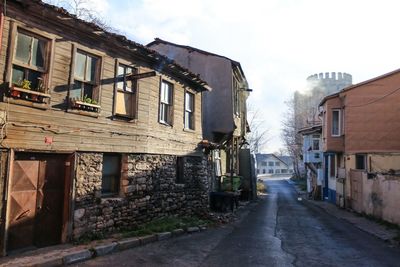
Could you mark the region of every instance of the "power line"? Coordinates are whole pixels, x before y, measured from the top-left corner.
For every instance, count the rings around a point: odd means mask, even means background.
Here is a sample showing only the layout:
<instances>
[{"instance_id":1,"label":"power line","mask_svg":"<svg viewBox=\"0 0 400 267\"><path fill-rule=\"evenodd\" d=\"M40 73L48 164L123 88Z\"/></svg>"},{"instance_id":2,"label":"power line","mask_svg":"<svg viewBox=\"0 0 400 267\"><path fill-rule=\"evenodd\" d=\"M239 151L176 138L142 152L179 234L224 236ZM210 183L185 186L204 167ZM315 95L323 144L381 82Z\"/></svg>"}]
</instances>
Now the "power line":
<instances>
[{"instance_id":1,"label":"power line","mask_svg":"<svg viewBox=\"0 0 400 267\"><path fill-rule=\"evenodd\" d=\"M385 98L395 93L400 90L400 87L391 92L385 95L381 96L381 97L366 103L358 105L346 106L348 105L344 106L348 108L351 107L349 108L356 107L361 107L369 105L377 102L384 99Z\"/></svg>"}]
</instances>

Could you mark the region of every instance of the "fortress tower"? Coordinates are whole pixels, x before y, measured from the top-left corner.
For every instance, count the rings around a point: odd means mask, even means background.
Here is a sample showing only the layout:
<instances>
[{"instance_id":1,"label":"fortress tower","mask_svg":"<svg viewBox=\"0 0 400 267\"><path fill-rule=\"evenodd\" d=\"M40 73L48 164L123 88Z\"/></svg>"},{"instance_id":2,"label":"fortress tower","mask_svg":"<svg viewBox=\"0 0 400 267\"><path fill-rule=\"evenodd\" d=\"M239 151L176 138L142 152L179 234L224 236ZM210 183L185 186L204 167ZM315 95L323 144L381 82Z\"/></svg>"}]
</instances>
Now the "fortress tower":
<instances>
[{"instance_id":1,"label":"fortress tower","mask_svg":"<svg viewBox=\"0 0 400 267\"><path fill-rule=\"evenodd\" d=\"M323 93L323 97L330 94L334 93L342 89L351 85L352 85L352 75L346 73L338 72L330 72L332 73L326 72L325 75L322 73L312 75L307 78L307 83L309 84L310 88L311 89L315 89L313 88L318 87Z\"/></svg>"},{"instance_id":2,"label":"fortress tower","mask_svg":"<svg viewBox=\"0 0 400 267\"><path fill-rule=\"evenodd\" d=\"M346 87L352 85L352 77L350 74L339 72L326 72L312 75L307 78L307 88L306 92L302 93L297 91L294 95L295 112L296 122L300 128L313 125L320 123L318 116L318 106L321 100L326 96L337 92Z\"/></svg>"}]
</instances>

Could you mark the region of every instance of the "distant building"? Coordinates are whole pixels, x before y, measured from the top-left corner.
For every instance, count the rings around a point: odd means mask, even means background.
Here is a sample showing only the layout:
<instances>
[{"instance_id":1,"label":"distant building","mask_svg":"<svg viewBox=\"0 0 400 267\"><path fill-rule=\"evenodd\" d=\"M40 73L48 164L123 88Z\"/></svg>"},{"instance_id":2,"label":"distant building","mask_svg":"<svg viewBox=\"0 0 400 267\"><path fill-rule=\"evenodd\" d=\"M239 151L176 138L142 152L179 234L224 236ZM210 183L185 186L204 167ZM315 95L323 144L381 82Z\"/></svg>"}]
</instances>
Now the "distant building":
<instances>
[{"instance_id":1,"label":"distant building","mask_svg":"<svg viewBox=\"0 0 400 267\"><path fill-rule=\"evenodd\" d=\"M292 174L293 172L293 160L288 156L277 156L274 154L256 154L257 174L260 175L283 175Z\"/></svg>"},{"instance_id":2,"label":"distant building","mask_svg":"<svg viewBox=\"0 0 400 267\"><path fill-rule=\"evenodd\" d=\"M304 128L298 132L303 135L303 146L302 151L303 157L303 161L305 168L307 180L307 192L311 194L314 199L321 199L321 194L323 178L322 156L322 136L321 134L322 128L321 124L313 126Z\"/></svg>"}]
</instances>

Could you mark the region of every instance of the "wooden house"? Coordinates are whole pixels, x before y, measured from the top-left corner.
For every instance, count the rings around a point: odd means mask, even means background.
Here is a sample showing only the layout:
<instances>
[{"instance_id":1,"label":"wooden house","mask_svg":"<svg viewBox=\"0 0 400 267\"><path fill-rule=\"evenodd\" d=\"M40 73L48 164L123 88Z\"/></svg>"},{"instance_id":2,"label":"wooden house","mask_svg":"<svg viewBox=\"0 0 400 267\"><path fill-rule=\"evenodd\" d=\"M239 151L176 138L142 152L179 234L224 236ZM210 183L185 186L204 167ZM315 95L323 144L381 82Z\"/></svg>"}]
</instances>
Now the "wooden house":
<instances>
[{"instance_id":1,"label":"wooden house","mask_svg":"<svg viewBox=\"0 0 400 267\"><path fill-rule=\"evenodd\" d=\"M10 250L34 246L38 247L66 242L89 235L129 228L156 218L173 214L191 214L205 211L208 205L208 174L207 161L198 145L202 138L202 93L211 88L196 75L163 56L122 36L108 32L93 24L81 20L61 9L36 0L28 1L9 1L1 3L0 34L0 77L1 91L0 114L1 134L0 197L0 247L3 253Z\"/></svg>"},{"instance_id":2,"label":"wooden house","mask_svg":"<svg viewBox=\"0 0 400 267\"><path fill-rule=\"evenodd\" d=\"M189 46L177 44L157 38L146 46L174 60L178 63L196 73L211 86L214 90L203 95L203 135L206 140L217 145L213 152L213 157L215 165L215 173L216 177L220 177L224 175L230 176L240 175L249 179L254 179L249 168L240 167L240 153L244 159L251 157L250 154L240 149L246 144L246 134L249 130L247 122L247 111L246 102L250 91L246 77L240 63L229 58L196 48Z\"/></svg>"}]
</instances>

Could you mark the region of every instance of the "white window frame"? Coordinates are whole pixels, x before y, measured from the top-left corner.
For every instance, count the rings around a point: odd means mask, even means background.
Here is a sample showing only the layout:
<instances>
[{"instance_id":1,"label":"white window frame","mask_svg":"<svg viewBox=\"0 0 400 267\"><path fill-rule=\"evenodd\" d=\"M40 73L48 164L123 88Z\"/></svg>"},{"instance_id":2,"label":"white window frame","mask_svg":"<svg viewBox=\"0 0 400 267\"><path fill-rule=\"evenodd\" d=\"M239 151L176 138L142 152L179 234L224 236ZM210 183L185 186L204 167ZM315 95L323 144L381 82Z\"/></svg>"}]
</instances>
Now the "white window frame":
<instances>
[{"instance_id":1,"label":"white window frame","mask_svg":"<svg viewBox=\"0 0 400 267\"><path fill-rule=\"evenodd\" d=\"M162 80L161 83L160 88L160 92L159 113L159 122L165 124L172 126L172 119L173 97L173 87L172 83ZM166 113L163 111L167 110L167 112Z\"/></svg>"},{"instance_id":2,"label":"white window frame","mask_svg":"<svg viewBox=\"0 0 400 267\"><path fill-rule=\"evenodd\" d=\"M185 91L184 106L184 127L185 129L194 130L195 128L194 114L195 108L195 95L192 93L188 91ZM191 102L191 108L188 102Z\"/></svg>"}]
</instances>

